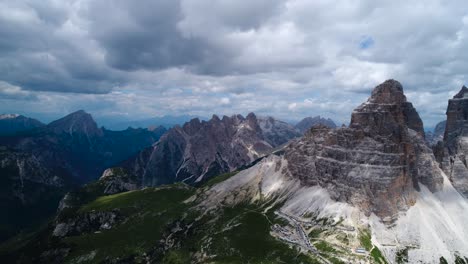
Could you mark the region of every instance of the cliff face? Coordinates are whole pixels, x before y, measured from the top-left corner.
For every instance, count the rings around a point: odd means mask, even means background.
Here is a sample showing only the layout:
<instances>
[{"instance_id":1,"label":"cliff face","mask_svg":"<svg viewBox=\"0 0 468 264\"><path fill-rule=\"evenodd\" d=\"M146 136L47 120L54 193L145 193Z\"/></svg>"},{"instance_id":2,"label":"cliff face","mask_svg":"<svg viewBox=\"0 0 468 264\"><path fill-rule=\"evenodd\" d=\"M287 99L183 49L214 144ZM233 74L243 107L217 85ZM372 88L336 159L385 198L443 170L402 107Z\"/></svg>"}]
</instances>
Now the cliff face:
<instances>
[{"instance_id":1,"label":"cliff face","mask_svg":"<svg viewBox=\"0 0 468 264\"><path fill-rule=\"evenodd\" d=\"M353 111L349 128L339 128L333 130L323 126L314 128L299 141L292 144L286 151L289 171L305 185L319 185L329 191L333 199L346 202L358 206L368 213L374 213L382 217L393 216L400 210L405 210L415 202L415 194L420 188L419 183L423 183L432 191L436 191L441 188L443 180L432 152L425 144L423 126L421 119L411 103L406 101L401 84L393 80L388 80L374 89L370 98L364 103Z\"/></svg>"},{"instance_id":2,"label":"cliff face","mask_svg":"<svg viewBox=\"0 0 468 264\"><path fill-rule=\"evenodd\" d=\"M461 90L451 99L449 100L446 115L447 113L447 119L443 142L439 143L435 148L436 155L441 164L442 168L448 176L455 188L466 197L468 197L468 169L467 165L468 143L468 89L464 85Z\"/></svg>"}]
</instances>

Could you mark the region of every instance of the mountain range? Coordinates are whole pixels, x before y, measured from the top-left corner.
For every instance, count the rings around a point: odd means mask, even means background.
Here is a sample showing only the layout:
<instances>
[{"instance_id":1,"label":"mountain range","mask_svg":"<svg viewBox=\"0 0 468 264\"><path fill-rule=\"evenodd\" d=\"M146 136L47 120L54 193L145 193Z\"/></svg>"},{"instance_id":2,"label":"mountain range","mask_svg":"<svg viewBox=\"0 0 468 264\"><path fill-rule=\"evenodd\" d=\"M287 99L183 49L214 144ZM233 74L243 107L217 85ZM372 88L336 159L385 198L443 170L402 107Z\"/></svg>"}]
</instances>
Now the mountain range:
<instances>
[{"instance_id":1,"label":"mountain range","mask_svg":"<svg viewBox=\"0 0 468 264\"><path fill-rule=\"evenodd\" d=\"M29 126L22 126L23 130L8 136L0 137L0 145L2 149L0 157L0 167L2 186L2 191L0 201L0 210L10 212L0 217L1 232L0 239L4 239L14 234L20 229L31 226L40 222L54 213L61 198L68 191L90 181L98 179L106 168L127 159L141 150L157 141L166 130L161 127L151 131L144 129L129 129L122 131L110 131L98 127L91 115L83 111L77 111L47 125L41 125L37 122L32 121ZM25 124L24 120L30 119L19 116L9 120L11 127L19 127L12 124Z\"/></svg>"},{"instance_id":2,"label":"mountain range","mask_svg":"<svg viewBox=\"0 0 468 264\"><path fill-rule=\"evenodd\" d=\"M39 121L35 119L26 117L22 115L14 114L2 114L0 117L0 136L13 135L22 132L45 126L44 124Z\"/></svg>"},{"instance_id":3,"label":"mountain range","mask_svg":"<svg viewBox=\"0 0 468 264\"><path fill-rule=\"evenodd\" d=\"M369 98L353 110L349 126L336 127L328 118L308 118L294 126L270 117L259 117L254 114L213 117L205 122L195 118L164 133L160 139L127 158L109 165L100 178L66 194L61 201L56 216L35 233L11 240L0 247L0 257L8 262L25 263L468 263L468 173L467 164L468 90L465 86L448 103L446 124L438 126L435 144L427 140L422 121L412 103L407 100L403 87L398 81L388 80L374 88ZM5 144L5 151L21 151L21 158L38 173L25 173L34 179L51 178L38 168L49 168L45 158L32 158L39 154L31 146L39 146L43 140L57 134L67 138L46 142L78 142L91 152L102 149L95 139L107 136L110 132L93 125L85 113L81 112L48 125L27 140L22 136L12 145ZM64 178L53 183L58 186L68 184ZM110 164L94 155L90 160L99 160L99 164Z\"/></svg>"}]
</instances>

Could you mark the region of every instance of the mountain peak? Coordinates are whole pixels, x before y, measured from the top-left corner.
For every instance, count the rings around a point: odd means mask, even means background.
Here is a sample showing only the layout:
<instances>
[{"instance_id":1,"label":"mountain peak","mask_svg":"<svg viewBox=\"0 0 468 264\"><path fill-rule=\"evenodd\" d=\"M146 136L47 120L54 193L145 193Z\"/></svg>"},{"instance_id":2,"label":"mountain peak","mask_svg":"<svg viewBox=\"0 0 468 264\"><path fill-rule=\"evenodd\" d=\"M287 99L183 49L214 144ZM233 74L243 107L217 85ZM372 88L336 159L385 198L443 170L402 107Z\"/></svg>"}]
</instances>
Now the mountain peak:
<instances>
[{"instance_id":1,"label":"mountain peak","mask_svg":"<svg viewBox=\"0 0 468 264\"><path fill-rule=\"evenodd\" d=\"M459 92L452 98L455 99L461 99L468 98L467 91L468 93L468 89L464 84L463 86Z\"/></svg>"},{"instance_id":2,"label":"mountain peak","mask_svg":"<svg viewBox=\"0 0 468 264\"><path fill-rule=\"evenodd\" d=\"M375 87L368 101L369 103L386 104L394 104L406 102L406 96L404 95L403 88L400 82L390 79Z\"/></svg>"},{"instance_id":3,"label":"mountain peak","mask_svg":"<svg viewBox=\"0 0 468 264\"><path fill-rule=\"evenodd\" d=\"M96 123L91 115L83 110L79 110L72 113L62 118L52 122L47 126L49 130L53 131L55 133L66 133L73 134L77 133L81 134L85 134L89 136L98 136L102 135L102 130L98 128Z\"/></svg>"},{"instance_id":4,"label":"mountain peak","mask_svg":"<svg viewBox=\"0 0 468 264\"><path fill-rule=\"evenodd\" d=\"M375 87L369 99L354 110L352 114L350 127L358 128L362 128L367 131L381 134L385 134L391 132L395 138L399 138L401 133L405 133L407 127L415 131L423 137L424 135L423 123L412 104L408 102L404 94L402 85L396 80L390 79Z\"/></svg>"},{"instance_id":5,"label":"mountain peak","mask_svg":"<svg viewBox=\"0 0 468 264\"><path fill-rule=\"evenodd\" d=\"M12 119L17 118L21 115L18 114L0 114L0 120L8 119Z\"/></svg>"}]
</instances>

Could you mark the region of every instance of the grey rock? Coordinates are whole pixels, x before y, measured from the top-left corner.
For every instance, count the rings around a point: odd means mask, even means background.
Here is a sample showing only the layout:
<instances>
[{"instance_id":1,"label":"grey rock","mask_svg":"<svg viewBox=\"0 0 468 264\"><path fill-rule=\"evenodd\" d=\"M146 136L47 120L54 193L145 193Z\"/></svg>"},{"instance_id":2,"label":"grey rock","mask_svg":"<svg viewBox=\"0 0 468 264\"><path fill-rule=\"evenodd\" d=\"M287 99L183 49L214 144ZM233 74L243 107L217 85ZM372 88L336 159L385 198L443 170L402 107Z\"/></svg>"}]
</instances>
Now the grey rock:
<instances>
[{"instance_id":1,"label":"grey rock","mask_svg":"<svg viewBox=\"0 0 468 264\"><path fill-rule=\"evenodd\" d=\"M468 197L468 168L467 164L468 144L468 89L464 85L461 90L451 99L449 100L446 115L447 113L447 119L443 141L438 143L434 148L434 151L441 165L441 167L447 175L456 189L466 197Z\"/></svg>"},{"instance_id":2,"label":"grey rock","mask_svg":"<svg viewBox=\"0 0 468 264\"><path fill-rule=\"evenodd\" d=\"M245 117L236 114L230 117L224 116L220 119L216 114L208 121L201 121L197 118L193 119L182 126L177 126L168 131L153 147L145 149L133 158L120 165L129 176L137 178L136 184L140 186L154 186L176 182L184 182L190 184L195 184L220 174L233 171L254 161L268 154L276 147L300 135L294 128L287 124L269 117L265 118L257 118L255 114L251 113Z\"/></svg>"},{"instance_id":3,"label":"grey rock","mask_svg":"<svg viewBox=\"0 0 468 264\"><path fill-rule=\"evenodd\" d=\"M107 195L119 193L138 189L140 186L138 183L137 179L133 178L132 175L127 174L122 168L110 168L105 170L99 181L105 185L103 193Z\"/></svg>"},{"instance_id":4,"label":"grey rock","mask_svg":"<svg viewBox=\"0 0 468 264\"><path fill-rule=\"evenodd\" d=\"M325 126L315 126L300 140L292 143L285 150L285 157L288 162L288 169L294 177L299 178L304 185L319 185L327 189L334 199L358 206L369 214L374 213L383 218L392 216L412 205L416 200L416 194L420 187L420 183L424 184L432 191L440 190L443 182L442 176L439 172L438 165L430 148L424 143L424 134L422 122L412 104L407 101L400 83L393 80L389 80L375 88L370 98L364 103L353 111L349 128L344 127L335 129L331 129Z\"/></svg>"},{"instance_id":5,"label":"grey rock","mask_svg":"<svg viewBox=\"0 0 468 264\"><path fill-rule=\"evenodd\" d=\"M106 230L112 228L112 226L116 224L123 219L118 209L115 209L111 211L93 211L79 214L74 217L65 219L61 221L59 219L55 226L52 235L58 237L62 237L75 235L79 235L83 233L89 233L94 232L100 230Z\"/></svg>"}]
</instances>

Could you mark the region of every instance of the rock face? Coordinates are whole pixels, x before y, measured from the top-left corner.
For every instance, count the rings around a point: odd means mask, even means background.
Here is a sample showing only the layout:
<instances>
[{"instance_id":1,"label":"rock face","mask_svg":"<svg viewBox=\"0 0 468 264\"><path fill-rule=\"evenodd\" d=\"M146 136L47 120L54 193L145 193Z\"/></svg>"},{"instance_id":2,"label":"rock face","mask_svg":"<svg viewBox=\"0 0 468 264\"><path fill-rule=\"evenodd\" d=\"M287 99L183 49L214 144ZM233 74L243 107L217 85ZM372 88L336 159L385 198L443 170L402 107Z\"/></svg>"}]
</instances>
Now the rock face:
<instances>
[{"instance_id":1,"label":"rock face","mask_svg":"<svg viewBox=\"0 0 468 264\"><path fill-rule=\"evenodd\" d=\"M95 232L97 231L111 229L113 225L120 221L121 219L119 210L114 210L109 212L96 212L92 211L87 213L78 215L79 216L75 218L69 219L65 222L60 222L56 223L52 236L61 237L76 235L79 235L83 233Z\"/></svg>"},{"instance_id":2,"label":"rock face","mask_svg":"<svg viewBox=\"0 0 468 264\"><path fill-rule=\"evenodd\" d=\"M229 117L225 116L221 119L215 115L208 121L201 121L197 118L185 123L182 127L177 126L164 135L153 147L140 152L137 156L122 164L122 166L129 175L133 175L140 179L138 183L142 186L153 186L181 181L192 184L205 180L216 175L232 171L250 163L272 151L275 147L299 135L292 128L283 122L270 118L258 119L252 112L247 117L236 115Z\"/></svg>"},{"instance_id":3,"label":"rock face","mask_svg":"<svg viewBox=\"0 0 468 264\"><path fill-rule=\"evenodd\" d=\"M70 187L69 179L63 174L49 170L42 162L33 155L26 153L19 152L0 146L0 211L3 212L0 217L0 224L1 228L0 237L0 241L5 239L13 235L21 229L39 224L56 211L57 205L60 199Z\"/></svg>"},{"instance_id":4,"label":"rock face","mask_svg":"<svg viewBox=\"0 0 468 264\"><path fill-rule=\"evenodd\" d=\"M400 83L393 80L388 80L374 89L370 98L364 103L353 111L349 128L330 129L324 126L317 126L311 129L300 141L292 143L286 150L285 156L288 163L288 167L293 177L299 178L304 185L318 185L328 190L333 199L345 202L358 206L368 213L373 213L382 217L393 216L400 210L405 210L415 202L415 194L420 188L419 183L424 183L432 192L441 189L443 178L438 169L438 165L431 151L424 142L424 133L422 121L411 103L407 101Z\"/></svg>"},{"instance_id":5,"label":"rock face","mask_svg":"<svg viewBox=\"0 0 468 264\"><path fill-rule=\"evenodd\" d=\"M445 130L443 142L439 143L435 148L436 155L441 164L442 168L448 176L455 188L466 197L468 197L468 170L467 165L468 143L468 89L464 85L461 90L448 102L446 127Z\"/></svg>"},{"instance_id":6,"label":"rock face","mask_svg":"<svg viewBox=\"0 0 468 264\"><path fill-rule=\"evenodd\" d=\"M11 135L16 133L30 130L44 126L44 124L37 120L20 115L14 114L4 114L0 116L0 135Z\"/></svg>"},{"instance_id":7,"label":"rock face","mask_svg":"<svg viewBox=\"0 0 468 264\"><path fill-rule=\"evenodd\" d=\"M298 123L294 127L298 130L303 134L307 131L312 127L316 125L323 125L330 128L336 128L336 123L335 125L334 121L329 118L327 119L320 116L317 116L313 117L307 117L303 119Z\"/></svg>"}]
</instances>

